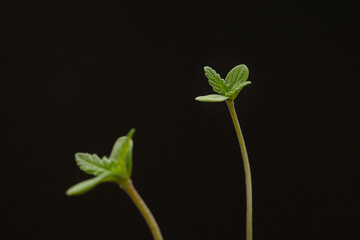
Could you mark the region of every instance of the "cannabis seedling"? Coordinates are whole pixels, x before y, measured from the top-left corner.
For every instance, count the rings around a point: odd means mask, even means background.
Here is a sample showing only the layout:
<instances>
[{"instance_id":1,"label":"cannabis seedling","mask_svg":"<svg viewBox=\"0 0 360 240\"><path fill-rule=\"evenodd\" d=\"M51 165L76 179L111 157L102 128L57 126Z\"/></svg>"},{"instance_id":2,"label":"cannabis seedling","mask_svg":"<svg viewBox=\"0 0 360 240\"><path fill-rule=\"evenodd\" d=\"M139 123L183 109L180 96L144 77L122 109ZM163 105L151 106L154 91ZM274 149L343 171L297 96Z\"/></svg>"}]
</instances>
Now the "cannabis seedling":
<instances>
[{"instance_id":1,"label":"cannabis seedling","mask_svg":"<svg viewBox=\"0 0 360 240\"><path fill-rule=\"evenodd\" d=\"M239 143L241 151L243 162L245 174L246 194L246 203L247 207L246 220L246 240L252 240L252 192L251 175L250 166L245 143L244 139L237 116L235 110L234 101L239 93L243 88L252 83L249 81L247 81L249 73L248 69L244 64L234 67L227 75L225 80L221 78L219 74L216 73L216 71L209 67L204 68L206 77L208 78L210 84L215 92L220 94L214 94L203 96L198 96L195 100L203 102L221 102L226 101L235 129Z\"/></svg>"},{"instance_id":2,"label":"cannabis seedling","mask_svg":"<svg viewBox=\"0 0 360 240\"><path fill-rule=\"evenodd\" d=\"M131 129L127 135L119 138L115 143L109 157L103 156L101 160L96 154L82 153L76 153L75 158L78 166L84 172L95 176L95 177L77 184L67 190L66 193L69 196L80 195L85 193L101 183L106 182L113 182L119 185L129 196L133 201L145 219L150 229L155 240L162 240L163 238L157 223L155 219L143 200L136 190L132 183L131 177L132 169L132 155L133 145L132 136L134 135L135 129Z\"/></svg>"}]
</instances>

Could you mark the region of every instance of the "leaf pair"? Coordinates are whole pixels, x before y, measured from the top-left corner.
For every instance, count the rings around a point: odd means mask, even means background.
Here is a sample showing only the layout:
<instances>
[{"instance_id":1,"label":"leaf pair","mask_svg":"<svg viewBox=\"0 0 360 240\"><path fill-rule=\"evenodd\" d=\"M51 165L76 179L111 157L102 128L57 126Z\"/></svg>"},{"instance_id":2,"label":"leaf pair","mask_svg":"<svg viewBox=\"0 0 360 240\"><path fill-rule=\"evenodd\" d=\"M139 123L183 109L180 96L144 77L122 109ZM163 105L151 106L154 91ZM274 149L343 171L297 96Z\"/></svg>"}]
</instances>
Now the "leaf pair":
<instances>
[{"instance_id":1,"label":"leaf pair","mask_svg":"<svg viewBox=\"0 0 360 240\"><path fill-rule=\"evenodd\" d=\"M104 156L101 160L96 154L82 153L76 153L75 157L77 164L81 170L96 177L79 183L68 189L66 193L68 196L79 195L83 194L90 190L99 184L105 182L119 182L131 179L132 165L132 156L133 144L132 137L135 133L135 129L131 129L127 135L119 138L115 143L109 158Z\"/></svg>"},{"instance_id":2,"label":"leaf pair","mask_svg":"<svg viewBox=\"0 0 360 240\"><path fill-rule=\"evenodd\" d=\"M226 76L225 80L221 78L219 74L217 74L215 70L209 67L204 67L206 77L209 79L209 83L213 88L213 90L220 94L212 94L204 96L198 96L195 100L203 102L220 102L225 101L229 99L234 100L243 88L252 83L249 81L247 81L249 73L248 69L243 63L233 68Z\"/></svg>"}]
</instances>

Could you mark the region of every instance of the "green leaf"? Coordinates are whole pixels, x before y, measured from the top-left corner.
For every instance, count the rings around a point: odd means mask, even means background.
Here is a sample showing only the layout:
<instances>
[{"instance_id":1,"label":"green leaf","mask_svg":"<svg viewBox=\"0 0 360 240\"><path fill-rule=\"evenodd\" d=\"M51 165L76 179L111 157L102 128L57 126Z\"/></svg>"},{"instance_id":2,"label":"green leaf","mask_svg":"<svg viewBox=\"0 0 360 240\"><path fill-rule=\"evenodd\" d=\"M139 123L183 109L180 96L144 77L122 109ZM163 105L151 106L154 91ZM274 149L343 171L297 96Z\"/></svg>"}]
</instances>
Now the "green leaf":
<instances>
[{"instance_id":1,"label":"green leaf","mask_svg":"<svg viewBox=\"0 0 360 240\"><path fill-rule=\"evenodd\" d=\"M246 86L252 83L249 81L247 81L245 82L239 83L241 82L236 83L230 91L226 93L226 97L227 96L233 100L234 100L242 89Z\"/></svg>"},{"instance_id":2,"label":"green leaf","mask_svg":"<svg viewBox=\"0 0 360 240\"><path fill-rule=\"evenodd\" d=\"M230 91L234 90L235 85L243 83L248 79L249 71L246 65L242 64L233 68L227 75L225 81L227 85L228 83L229 88L229 92Z\"/></svg>"},{"instance_id":3,"label":"green leaf","mask_svg":"<svg viewBox=\"0 0 360 240\"><path fill-rule=\"evenodd\" d=\"M134 128L130 130L127 135L127 140L125 143L121 153L120 152L120 157L124 157L125 158L126 168L129 180L131 178L132 168L132 159L133 143L132 138L135 132L135 130Z\"/></svg>"},{"instance_id":4,"label":"green leaf","mask_svg":"<svg viewBox=\"0 0 360 240\"><path fill-rule=\"evenodd\" d=\"M135 129L131 129L127 135L128 136L121 137L116 141L113 147L112 151L110 155L110 159L116 163L112 171L118 174L126 179L130 179L132 170L132 157L133 143L132 139L131 139L135 132Z\"/></svg>"},{"instance_id":5,"label":"green leaf","mask_svg":"<svg viewBox=\"0 0 360 240\"><path fill-rule=\"evenodd\" d=\"M209 79L209 83L213 88L214 91L222 95L224 95L225 94L227 90L227 86L224 80L222 79L221 78L219 74L217 74L215 70L214 71L211 67L205 66L204 69L206 77Z\"/></svg>"},{"instance_id":6,"label":"green leaf","mask_svg":"<svg viewBox=\"0 0 360 240\"><path fill-rule=\"evenodd\" d=\"M76 162L80 169L89 174L95 175L96 176L109 171L113 168L114 164L111 160L105 157L104 156L101 160L96 154L82 153L76 153L75 156Z\"/></svg>"},{"instance_id":7,"label":"green leaf","mask_svg":"<svg viewBox=\"0 0 360 240\"><path fill-rule=\"evenodd\" d=\"M201 102L221 102L225 101L230 98L222 95L216 94L211 94L209 95L204 96L200 96L194 99Z\"/></svg>"},{"instance_id":8,"label":"green leaf","mask_svg":"<svg viewBox=\"0 0 360 240\"><path fill-rule=\"evenodd\" d=\"M115 143L109 158L105 157L101 159L96 154L82 153L76 153L75 156L76 162L80 169L89 174L95 175L97 177L87 180L75 185L67 190L66 194L70 196L75 195L79 195L84 193L90 190L99 184L103 182L112 182L121 183L130 179L132 170L132 156L133 142L131 138L134 135L135 129L131 129L127 135L128 136L120 137Z\"/></svg>"},{"instance_id":9,"label":"green leaf","mask_svg":"<svg viewBox=\"0 0 360 240\"><path fill-rule=\"evenodd\" d=\"M92 189L101 183L110 181L114 181L118 180L118 176L110 172L104 172L104 173L96 177L94 177L92 178L79 183L73 186L66 191L66 195L71 196L80 195L85 193Z\"/></svg>"}]
</instances>

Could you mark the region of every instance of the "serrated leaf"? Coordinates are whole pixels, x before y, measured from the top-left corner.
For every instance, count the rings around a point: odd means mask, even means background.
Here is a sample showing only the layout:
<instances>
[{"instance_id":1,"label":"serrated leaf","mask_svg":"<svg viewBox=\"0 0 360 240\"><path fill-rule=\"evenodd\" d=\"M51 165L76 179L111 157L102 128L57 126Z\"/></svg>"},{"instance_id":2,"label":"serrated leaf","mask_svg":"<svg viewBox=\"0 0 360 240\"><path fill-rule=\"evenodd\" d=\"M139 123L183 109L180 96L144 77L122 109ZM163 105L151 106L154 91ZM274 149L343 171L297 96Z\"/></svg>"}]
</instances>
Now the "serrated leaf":
<instances>
[{"instance_id":1,"label":"serrated leaf","mask_svg":"<svg viewBox=\"0 0 360 240\"><path fill-rule=\"evenodd\" d=\"M225 101L230 98L222 95L216 94L209 94L211 95L202 96L198 96L198 97L194 99L201 102L221 102Z\"/></svg>"},{"instance_id":2,"label":"serrated leaf","mask_svg":"<svg viewBox=\"0 0 360 240\"><path fill-rule=\"evenodd\" d=\"M241 83L239 82L234 85L231 91L227 92L226 95L227 96L231 99L234 100L243 88L248 85L252 83L249 81L245 81L247 82L243 82Z\"/></svg>"},{"instance_id":3,"label":"serrated leaf","mask_svg":"<svg viewBox=\"0 0 360 240\"><path fill-rule=\"evenodd\" d=\"M101 183L110 181L114 181L118 180L118 176L110 172L104 172L104 173L92 178L79 183L73 186L66 191L66 195L71 196L80 195L85 193L92 189Z\"/></svg>"},{"instance_id":4,"label":"serrated leaf","mask_svg":"<svg viewBox=\"0 0 360 240\"><path fill-rule=\"evenodd\" d=\"M113 169L112 170L126 179L130 179L132 170L132 157L133 143L132 139L131 139L135 131L135 129L131 129L127 135L128 136L121 137L116 141L113 147L112 151L110 155L110 159L116 163Z\"/></svg>"},{"instance_id":5,"label":"serrated leaf","mask_svg":"<svg viewBox=\"0 0 360 240\"><path fill-rule=\"evenodd\" d=\"M101 160L96 154L82 153L76 153L75 156L76 162L80 169L89 174L91 174L97 176L106 172L111 171L114 165L114 163L110 160L104 156Z\"/></svg>"},{"instance_id":6,"label":"serrated leaf","mask_svg":"<svg viewBox=\"0 0 360 240\"><path fill-rule=\"evenodd\" d=\"M229 91L233 91L235 90L234 88L236 84L240 84L246 82L247 78L248 80L249 71L246 65L242 64L233 68L227 75L225 79L226 85L227 83L229 87Z\"/></svg>"},{"instance_id":7,"label":"serrated leaf","mask_svg":"<svg viewBox=\"0 0 360 240\"><path fill-rule=\"evenodd\" d=\"M224 80L222 79L221 78L219 74L217 74L215 70L210 67L206 66L207 67L204 67L205 74L209 81L209 84L212 86L214 91L218 93L223 95L225 94L227 90L227 86Z\"/></svg>"}]
</instances>

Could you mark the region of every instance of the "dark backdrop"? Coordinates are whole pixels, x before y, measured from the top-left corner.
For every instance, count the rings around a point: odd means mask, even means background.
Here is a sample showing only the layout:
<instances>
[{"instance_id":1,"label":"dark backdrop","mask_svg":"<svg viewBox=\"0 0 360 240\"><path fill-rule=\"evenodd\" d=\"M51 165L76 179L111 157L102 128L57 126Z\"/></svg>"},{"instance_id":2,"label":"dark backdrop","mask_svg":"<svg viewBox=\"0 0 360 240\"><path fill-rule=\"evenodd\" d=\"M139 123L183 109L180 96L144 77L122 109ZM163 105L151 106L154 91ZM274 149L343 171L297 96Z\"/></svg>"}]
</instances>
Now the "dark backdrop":
<instances>
[{"instance_id":1,"label":"dark backdrop","mask_svg":"<svg viewBox=\"0 0 360 240\"><path fill-rule=\"evenodd\" d=\"M247 143L253 174L254 200L254 239L354 239L358 237L359 216L358 185L359 159L357 151L358 139L354 115L359 109L355 98L358 93L359 43L356 5L330 0L323 4L287 1L236 1L229 3L217 1L192 2L154 1L125 3L121 1L53 1L33 2L6 1L1 3L1 20L2 58L4 62L1 66L1 126L2 130L1 175L2 236L6 239L152 239L146 224L127 196L115 184L103 184L85 195L71 198L65 196L65 190L72 185L89 177L78 170L73 155L79 151L107 155L116 139L134 126L137 130L135 136L133 181L155 215L166 239L245 239L245 198L243 169L236 136L225 103L208 104L195 102L194 97L212 92L203 73L203 66L211 66L224 77L231 68L243 62L249 67L252 84L243 90L235 103Z\"/></svg>"}]
</instances>

